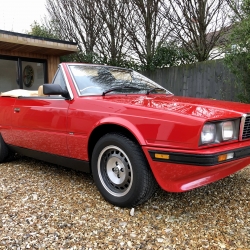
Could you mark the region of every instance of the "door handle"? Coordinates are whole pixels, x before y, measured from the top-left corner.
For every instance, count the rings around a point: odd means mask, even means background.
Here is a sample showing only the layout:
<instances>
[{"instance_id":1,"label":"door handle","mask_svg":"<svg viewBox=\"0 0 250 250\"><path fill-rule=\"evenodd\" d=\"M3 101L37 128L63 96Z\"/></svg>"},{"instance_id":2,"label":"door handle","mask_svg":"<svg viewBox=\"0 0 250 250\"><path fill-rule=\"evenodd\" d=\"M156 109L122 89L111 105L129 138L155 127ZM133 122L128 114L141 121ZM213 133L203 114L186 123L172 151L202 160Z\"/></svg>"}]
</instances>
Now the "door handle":
<instances>
[{"instance_id":1,"label":"door handle","mask_svg":"<svg viewBox=\"0 0 250 250\"><path fill-rule=\"evenodd\" d=\"M17 113L21 112L20 111L20 108L14 108L14 112Z\"/></svg>"}]
</instances>

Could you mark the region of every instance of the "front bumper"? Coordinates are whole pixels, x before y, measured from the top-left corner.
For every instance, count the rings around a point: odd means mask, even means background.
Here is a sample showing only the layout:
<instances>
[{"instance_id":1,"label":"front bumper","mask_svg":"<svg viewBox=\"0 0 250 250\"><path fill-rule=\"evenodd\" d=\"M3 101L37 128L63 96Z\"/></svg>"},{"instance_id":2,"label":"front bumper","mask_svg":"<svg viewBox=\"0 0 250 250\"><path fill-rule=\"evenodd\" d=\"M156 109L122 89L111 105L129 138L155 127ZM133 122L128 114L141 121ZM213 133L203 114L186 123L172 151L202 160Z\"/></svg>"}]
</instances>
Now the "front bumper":
<instances>
[{"instance_id":1,"label":"front bumper","mask_svg":"<svg viewBox=\"0 0 250 250\"><path fill-rule=\"evenodd\" d=\"M165 190L171 192L184 192L216 181L236 172L250 164L250 146L246 146L239 148L233 148L229 150L223 151L216 149L212 153L210 149L206 154L206 150L199 154L195 152L190 153L188 152L172 152L169 150L165 150L157 148L143 147L144 152L147 158L153 173L160 187ZM222 161L223 162L218 161L218 156L228 154L233 155L233 158ZM155 157L156 154L161 155L168 155L169 157L161 159Z\"/></svg>"},{"instance_id":2,"label":"front bumper","mask_svg":"<svg viewBox=\"0 0 250 250\"><path fill-rule=\"evenodd\" d=\"M190 165L207 166L214 166L223 163L232 161L250 156L250 147L243 147L245 148L236 149L228 151L220 152L212 154L191 154L187 153L171 152L155 150L149 150L149 153L151 157L154 161L160 161L169 163L184 164ZM219 156L223 156L221 155L232 155L232 158L228 159L227 159L222 162L218 160ZM168 155L170 159L161 159L154 157L158 154L159 155Z\"/></svg>"}]
</instances>

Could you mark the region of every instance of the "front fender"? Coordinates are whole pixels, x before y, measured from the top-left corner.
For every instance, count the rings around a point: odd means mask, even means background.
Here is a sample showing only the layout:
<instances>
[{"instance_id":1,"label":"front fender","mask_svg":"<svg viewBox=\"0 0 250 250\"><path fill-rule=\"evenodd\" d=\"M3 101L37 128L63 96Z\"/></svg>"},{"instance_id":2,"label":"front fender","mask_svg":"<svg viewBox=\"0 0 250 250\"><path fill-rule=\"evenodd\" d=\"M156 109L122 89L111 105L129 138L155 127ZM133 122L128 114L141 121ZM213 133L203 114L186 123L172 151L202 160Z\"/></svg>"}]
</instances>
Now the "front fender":
<instances>
[{"instance_id":1,"label":"front fender","mask_svg":"<svg viewBox=\"0 0 250 250\"><path fill-rule=\"evenodd\" d=\"M106 117L100 120L94 125L92 130L90 134L91 134L94 129L102 125L106 125L110 124L115 125L122 127L126 129L132 134L134 135L140 145L146 145L146 142L141 133L135 125L129 121L125 119L120 117L116 117L112 116L113 117ZM90 139L90 136L89 137Z\"/></svg>"}]
</instances>

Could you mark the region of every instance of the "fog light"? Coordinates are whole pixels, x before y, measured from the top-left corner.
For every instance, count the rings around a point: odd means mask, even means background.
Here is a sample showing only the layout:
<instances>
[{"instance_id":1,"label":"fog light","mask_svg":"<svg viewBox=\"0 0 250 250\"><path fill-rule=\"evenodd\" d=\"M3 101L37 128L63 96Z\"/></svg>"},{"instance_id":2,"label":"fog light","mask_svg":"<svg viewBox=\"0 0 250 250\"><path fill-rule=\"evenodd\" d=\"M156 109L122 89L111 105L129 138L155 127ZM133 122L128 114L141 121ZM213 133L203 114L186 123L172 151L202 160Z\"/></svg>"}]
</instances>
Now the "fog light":
<instances>
[{"instance_id":1,"label":"fog light","mask_svg":"<svg viewBox=\"0 0 250 250\"><path fill-rule=\"evenodd\" d=\"M227 160L234 158L234 153L233 152L231 153L223 154L218 156L218 162L224 161Z\"/></svg>"}]
</instances>

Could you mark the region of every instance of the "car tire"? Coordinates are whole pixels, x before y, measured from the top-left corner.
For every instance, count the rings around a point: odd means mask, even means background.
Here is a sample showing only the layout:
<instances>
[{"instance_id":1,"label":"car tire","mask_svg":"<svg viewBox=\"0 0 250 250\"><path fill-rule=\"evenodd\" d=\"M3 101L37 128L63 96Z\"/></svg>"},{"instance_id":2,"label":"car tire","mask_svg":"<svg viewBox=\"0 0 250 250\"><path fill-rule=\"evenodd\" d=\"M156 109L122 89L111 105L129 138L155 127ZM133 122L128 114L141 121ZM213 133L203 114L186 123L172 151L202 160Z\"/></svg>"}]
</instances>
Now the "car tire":
<instances>
[{"instance_id":1,"label":"car tire","mask_svg":"<svg viewBox=\"0 0 250 250\"><path fill-rule=\"evenodd\" d=\"M92 165L92 171L94 180L98 189L104 198L113 205L121 207L133 207L142 203L149 199L153 194L158 186L143 152L140 146L135 142L122 134L114 133L108 133L99 139L93 150L91 165Z\"/></svg>"},{"instance_id":2,"label":"car tire","mask_svg":"<svg viewBox=\"0 0 250 250\"><path fill-rule=\"evenodd\" d=\"M4 162L8 156L9 152L8 148L3 139L1 135L0 136L0 163Z\"/></svg>"}]
</instances>

